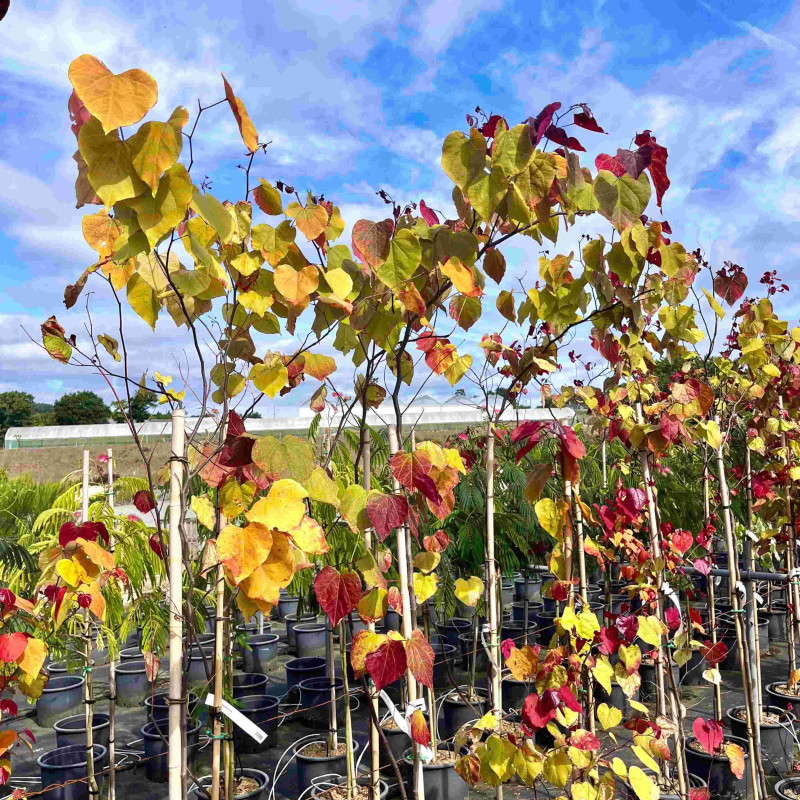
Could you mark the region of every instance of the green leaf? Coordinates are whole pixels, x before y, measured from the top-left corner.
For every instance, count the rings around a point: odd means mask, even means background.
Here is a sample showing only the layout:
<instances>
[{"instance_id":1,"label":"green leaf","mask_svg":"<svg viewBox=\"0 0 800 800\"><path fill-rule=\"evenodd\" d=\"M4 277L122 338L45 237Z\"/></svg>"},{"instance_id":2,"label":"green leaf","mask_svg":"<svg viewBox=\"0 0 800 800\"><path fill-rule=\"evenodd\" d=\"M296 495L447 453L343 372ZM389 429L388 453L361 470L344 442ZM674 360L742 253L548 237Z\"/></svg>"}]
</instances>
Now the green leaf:
<instances>
[{"instance_id":1,"label":"green leaf","mask_svg":"<svg viewBox=\"0 0 800 800\"><path fill-rule=\"evenodd\" d=\"M231 236L233 225L232 219L226 208L210 193L203 194L195 186L190 207L216 231L222 243L227 243Z\"/></svg>"},{"instance_id":2,"label":"green leaf","mask_svg":"<svg viewBox=\"0 0 800 800\"><path fill-rule=\"evenodd\" d=\"M182 133L173 124L153 121L144 123L135 134L128 139L127 143L131 153L132 164L138 175L151 188L151 194L155 196L159 187L159 181L162 174L176 163L182 148Z\"/></svg>"},{"instance_id":3,"label":"green leaf","mask_svg":"<svg viewBox=\"0 0 800 800\"><path fill-rule=\"evenodd\" d=\"M645 210L649 201L651 192L649 180L644 172L635 180L628 174L618 177L608 170L600 170L595 180L594 187L594 193L599 205L599 212L610 221L613 226L621 233L624 229L634 224Z\"/></svg>"},{"instance_id":4,"label":"green leaf","mask_svg":"<svg viewBox=\"0 0 800 800\"><path fill-rule=\"evenodd\" d=\"M292 435L287 435L281 441L271 436L265 436L258 439L253 449L253 462L269 476L275 479L286 478L291 478L304 485L309 479L314 468L314 461L312 448L308 441Z\"/></svg>"},{"instance_id":5,"label":"green leaf","mask_svg":"<svg viewBox=\"0 0 800 800\"><path fill-rule=\"evenodd\" d=\"M391 241L388 257L385 262L378 267L376 273L379 279L390 288L394 289L399 287L411 279L421 262L422 250L420 243L416 236L407 229L401 229Z\"/></svg>"},{"instance_id":6,"label":"green leaf","mask_svg":"<svg viewBox=\"0 0 800 800\"><path fill-rule=\"evenodd\" d=\"M509 178L514 176L526 169L532 157L534 150L530 137L530 127L526 124L521 124L500 133L494 140L491 159L492 167L497 167Z\"/></svg>"},{"instance_id":7,"label":"green leaf","mask_svg":"<svg viewBox=\"0 0 800 800\"><path fill-rule=\"evenodd\" d=\"M139 274L135 273L127 283L127 299L134 311L154 330L160 308L160 304L154 291Z\"/></svg>"},{"instance_id":8,"label":"green leaf","mask_svg":"<svg viewBox=\"0 0 800 800\"><path fill-rule=\"evenodd\" d=\"M158 184L157 191L153 197L147 192L125 203L136 211L137 220L151 247L155 247L159 240L182 222L192 199L193 187L191 179L183 164L176 164L167 171Z\"/></svg>"},{"instance_id":9,"label":"green leaf","mask_svg":"<svg viewBox=\"0 0 800 800\"><path fill-rule=\"evenodd\" d=\"M473 207L484 220L489 220L508 189L508 179L504 173L499 167L493 166L490 173L483 171L476 176L466 187L466 194Z\"/></svg>"},{"instance_id":10,"label":"green leaf","mask_svg":"<svg viewBox=\"0 0 800 800\"><path fill-rule=\"evenodd\" d=\"M473 128L469 139L460 131L454 132L448 135L443 143L441 164L446 174L462 191L485 170L487 149L485 139L479 131Z\"/></svg>"}]
</instances>

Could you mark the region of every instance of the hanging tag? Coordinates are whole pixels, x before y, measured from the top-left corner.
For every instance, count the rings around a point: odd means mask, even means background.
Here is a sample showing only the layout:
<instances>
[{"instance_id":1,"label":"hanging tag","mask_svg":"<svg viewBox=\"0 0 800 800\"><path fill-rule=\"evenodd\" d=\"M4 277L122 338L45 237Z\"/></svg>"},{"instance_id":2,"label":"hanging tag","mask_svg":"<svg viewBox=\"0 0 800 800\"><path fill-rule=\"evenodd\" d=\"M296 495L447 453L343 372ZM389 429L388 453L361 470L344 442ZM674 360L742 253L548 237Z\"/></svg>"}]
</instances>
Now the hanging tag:
<instances>
[{"instance_id":1,"label":"hanging tag","mask_svg":"<svg viewBox=\"0 0 800 800\"><path fill-rule=\"evenodd\" d=\"M222 701L221 710L224 715L260 744L266 740L267 734L258 726L250 720L224 699ZM215 704L214 694L208 694L204 704L213 707Z\"/></svg>"},{"instance_id":2,"label":"hanging tag","mask_svg":"<svg viewBox=\"0 0 800 800\"><path fill-rule=\"evenodd\" d=\"M758 543L760 540L758 536L757 536L752 530L749 529L745 530L745 536L746 536L751 539L752 542Z\"/></svg>"},{"instance_id":3,"label":"hanging tag","mask_svg":"<svg viewBox=\"0 0 800 800\"><path fill-rule=\"evenodd\" d=\"M396 707L391 699L383 689L379 694L383 700L390 712L396 724L401 731L411 738L409 718L417 709L424 713L426 709L426 704L424 696L414 701L409 703L405 711L405 715ZM428 764L433 758L433 750L425 745L418 744L421 761Z\"/></svg>"},{"instance_id":4,"label":"hanging tag","mask_svg":"<svg viewBox=\"0 0 800 800\"><path fill-rule=\"evenodd\" d=\"M662 583L662 591L666 597L670 600L678 612L678 617L680 621L680 625L676 634L680 633L684 628L679 597L674 588L670 585L666 583Z\"/></svg>"}]
</instances>

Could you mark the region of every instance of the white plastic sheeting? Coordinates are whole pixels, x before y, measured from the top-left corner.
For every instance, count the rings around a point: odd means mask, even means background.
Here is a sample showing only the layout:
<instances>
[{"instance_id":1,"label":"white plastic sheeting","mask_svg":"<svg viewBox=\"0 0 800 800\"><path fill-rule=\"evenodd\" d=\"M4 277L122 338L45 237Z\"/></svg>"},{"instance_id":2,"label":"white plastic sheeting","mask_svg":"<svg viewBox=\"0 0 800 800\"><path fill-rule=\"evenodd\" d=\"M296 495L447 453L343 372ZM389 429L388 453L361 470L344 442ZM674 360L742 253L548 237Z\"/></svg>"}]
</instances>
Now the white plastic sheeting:
<instances>
[{"instance_id":1,"label":"white plastic sheeting","mask_svg":"<svg viewBox=\"0 0 800 800\"><path fill-rule=\"evenodd\" d=\"M12 427L5 433L5 449L125 444L132 443L133 438L126 423L91 425L24 427ZM475 424L486 420L484 412L468 405L460 406L450 403L442 405L412 405L402 404L404 427L446 427ZM307 431L314 415L308 408L302 408L292 416L287 416L246 420L247 432L259 434ZM502 415L502 421L512 422L516 420L557 420L569 423L575 415L572 409L509 409ZM142 441L150 443L169 438L171 420L157 420L137 424L137 430ZM390 403L384 403L377 409L367 411L366 423L371 427L380 429L394 422L394 410ZM340 423L342 414L326 408L319 423L322 428L336 428ZM199 432L214 432L218 424L215 419L208 417L201 422ZM187 431L194 430L198 418L186 418ZM355 415L348 427L357 427Z\"/></svg>"}]
</instances>

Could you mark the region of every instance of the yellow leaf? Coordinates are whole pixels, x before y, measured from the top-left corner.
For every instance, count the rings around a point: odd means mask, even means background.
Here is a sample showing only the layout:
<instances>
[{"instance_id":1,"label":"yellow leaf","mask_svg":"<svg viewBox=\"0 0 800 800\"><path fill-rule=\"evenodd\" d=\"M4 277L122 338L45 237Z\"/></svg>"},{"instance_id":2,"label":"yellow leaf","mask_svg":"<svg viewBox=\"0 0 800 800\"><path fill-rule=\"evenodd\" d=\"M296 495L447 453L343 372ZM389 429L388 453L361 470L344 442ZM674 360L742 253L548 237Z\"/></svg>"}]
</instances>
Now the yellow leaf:
<instances>
[{"instance_id":1,"label":"yellow leaf","mask_svg":"<svg viewBox=\"0 0 800 800\"><path fill-rule=\"evenodd\" d=\"M204 496L198 496L196 495L191 498L191 508L195 513L200 524L209 530L213 532L216 522L216 514L214 506L208 498Z\"/></svg>"},{"instance_id":2,"label":"yellow leaf","mask_svg":"<svg viewBox=\"0 0 800 800\"><path fill-rule=\"evenodd\" d=\"M587 608L578 616L578 620L576 626L576 632L579 637L585 640L589 640L593 639L594 633L600 630L600 625L594 612Z\"/></svg>"},{"instance_id":3,"label":"yellow leaf","mask_svg":"<svg viewBox=\"0 0 800 800\"><path fill-rule=\"evenodd\" d=\"M564 520L564 504L562 500L557 503L549 498L542 498L536 502L534 509L539 523L550 535L559 540L563 534Z\"/></svg>"},{"instance_id":4,"label":"yellow leaf","mask_svg":"<svg viewBox=\"0 0 800 800\"><path fill-rule=\"evenodd\" d=\"M564 788L566 784L573 767L572 761L566 751L562 749L554 749L549 752L545 759L543 767L543 776L546 781L560 788Z\"/></svg>"},{"instance_id":5,"label":"yellow leaf","mask_svg":"<svg viewBox=\"0 0 800 800\"><path fill-rule=\"evenodd\" d=\"M597 709L597 716L604 730L607 730L615 727L620 724L623 716L619 708L609 706L605 703L601 703Z\"/></svg>"},{"instance_id":6,"label":"yellow leaf","mask_svg":"<svg viewBox=\"0 0 800 800\"><path fill-rule=\"evenodd\" d=\"M266 497L259 499L246 515L249 521L258 523L270 529L274 528L286 532L290 531L298 526L305 516L306 508L304 500L308 495L306 489L294 479L283 478L272 484Z\"/></svg>"},{"instance_id":7,"label":"yellow leaf","mask_svg":"<svg viewBox=\"0 0 800 800\"><path fill-rule=\"evenodd\" d=\"M438 583L438 578L435 574L425 575L415 572L413 575L413 586L417 602L423 603L435 594Z\"/></svg>"},{"instance_id":8,"label":"yellow leaf","mask_svg":"<svg viewBox=\"0 0 800 800\"><path fill-rule=\"evenodd\" d=\"M325 536L325 532L321 525L310 517L304 516L300 524L288 532L294 542L301 550L310 555L318 555L323 554L329 551L329 546Z\"/></svg>"},{"instance_id":9,"label":"yellow leaf","mask_svg":"<svg viewBox=\"0 0 800 800\"><path fill-rule=\"evenodd\" d=\"M243 529L234 525L227 525L220 534L217 541L217 549L218 557L225 567L234 583L239 583L247 578L262 564L270 554L273 543L273 537L271 531L263 525L253 523L248 525Z\"/></svg>"},{"instance_id":10,"label":"yellow leaf","mask_svg":"<svg viewBox=\"0 0 800 800\"><path fill-rule=\"evenodd\" d=\"M101 259L109 256L113 252L116 239L122 234L123 230L119 222L114 218L109 216L105 210L101 210L95 213L83 217L81 223L84 239L91 248L97 252Z\"/></svg>"},{"instance_id":11,"label":"yellow leaf","mask_svg":"<svg viewBox=\"0 0 800 800\"><path fill-rule=\"evenodd\" d=\"M47 646L45 642L36 638L29 638L24 652L18 661L20 669L31 679L35 678L40 672L47 653Z\"/></svg>"},{"instance_id":12,"label":"yellow leaf","mask_svg":"<svg viewBox=\"0 0 800 800\"><path fill-rule=\"evenodd\" d=\"M136 133L127 140L133 166L140 178L150 187L152 195L155 196L158 189L161 175L176 163L182 148L182 133L171 124L153 121L143 124Z\"/></svg>"},{"instance_id":13,"label":"yellow leaf","mask_svg":"<svg viewBox=\"0 0 800 800\"><path fill-rule=\"evenodd\" d=\"M359 615L365 619L373 621L382 619L386 615L388 608L388 593L386 589L377 587L372 589L364 594L358 604L357 608Z\"/></svg>"},{"instance_id":14,"label":"yellow leaf","mask_svg":"<svg viewBox=\"0 0 800 800\"><path fill-rule=\"evenodd\" d=\"M291 202L286 209L286 215L294 219L297 227L309 240L314 240L324 232L328 222L328 214L326 210L323 206L309 203L304 207L296 202Z\"/></svg>"},{"instance_id":15,"label":"yellow leaf","mask_svg":"<svg viewBox=\"0 0 800 800\"><path fill-rule=\"evenodd\" d=\"M480 730L491 731L496 730L498 723L497 717L493 711L490 711L473 724L472 727Z\"/></svg>"},{"instance_id":16,"label":"yellow leaf","mask_svg":"<svg viewBox=\"0 0 800 800\"><path fill-rule=\"evenodd\" d=\"M724 310L714 296L703 286L702 290L710 306L720 319L724 318L725 314Z\"/></svg>"},{"instance_id":17,"label":"yellow leaf","mask_svg":"<svg viewBox=\"0 0 800 800\"><path fill-rule=\"evenodd\" d=\"M614 773L618 776L624 779L627 779L627 768L624 762L618 757L614 757L611 763L611 767Z\"/></svg>"},{"instance_id":18,"label":"yellow leaf","mask_svg":"<svg viewBox=\"0 0 800 800\"><path fill-rule=\"evenodd\" d=\"M649 711L647 707L641 703L630 698L629 703L631 708L642 713L647 717L649 717Z\"/></svg>"},{"instance_id":19,"label":"yellow leaf","mask_svg":"<svg viewBox=\"0 0 800 800\"><path fill-rule=\"evenodd\" d=\"M639 800L658 800L659 795L659 791L653 782L642 769L637 766L631 766L628 772L628 781Z\"/></svg>"},{"instance_id":20,"label":"yellow leaf","mask_svg":"<svg viewBox=\"0 0 800 800\"><path fill-rule=\"evenodd\" d=\"M438 552L421 551L414 557L413 566L417 569L426 574L433 572L439 564L441 557Z\"/></svg>"},{"instance_id":21,"label":"yellow leaf","mask_svg":"<svg viewBox=\"0 0 800 800\"><path fill-rule=\"evenodd\" d=\"M157 102L158 94L156 81L145 71L138 69L132 69L117 75L113 73L96 57L85 54L73 59L68 70L68 76L78 96L90 113L100 121L105 133L122 126L132 125L140 120Z\"/></svg>"},{"instance_id":22,"label":"yellow leaf","mask_svg":"<svg viewBox=\"0 0 800 800\"><path fill-rule=\"evenodd\" d=\"M608 694L611 694L611 679L614 674L614 671L608 660L607 656L602 656L596 660L595 666L592 670L592 674L601 686L605 689Z\"/></svg>"},{"instance_id":23,"label":"yellow leaf","mask_svg":"<svg viewBox=\"0 0 800 800\"><path fill-rule=\"evenodd\" d=\"M298 271L288 264L280 264L274 271L274 283L276 288L288 302L294 305L300 305L306 302L311 293L317 290L319 283L319 276L317 270L312 266L307 266Z\"/></svg>"},{"instance_id":24,"label":"yellow leaf","mask_svg":"<svg viewBox=\"0 0 800 800\"><path fill-rule=\"evenodd\" d=\"M56 572L70 588L77 588L87 577L87 573L74 559L64 558L59 560L56 566Z\"/></svg>"},{"instance_id":25,"label":"yellow leaf","mask_svg":"<svg viewBox=\"0 0 800 800\"><path fill-rule=\"evenodd\" d=\"M160 304L154 291L139 274L133 274L127 284L127 299L133 310L154 330L160 308Z\"/></svg>"},{"instance_id":26,"label":"yellow leaf","mask_svg":"<svg viewBox=\"0 0 800 800\"><path fill-rule=\"evenodd\" d=\"M445 264L440 264L440 268L443 274L447 276L452 282L455 289L461 293L470 296L480 296L483 292L476 286L474 275L471 269L463 264L457 257L451 256Z\"/></svg>"},{"instance_id":27,"label":"yellow leaf","mask_svg":"<svg viewBox=\"0 0 800 800\"><path fill-rule=\"evenodd\" d=\"M347 298L353 288L353 281L349 274L342 268L336 268L326 271L324 277L328 285L335 295L341 298Z\"/></svg>"},{"instance_id":28,"label":"yellow leaf","mask_svg":"<svg viewBox=\"0 0 800 800\"><path fill-rule=\"evenodd\" d=\"M355 676L360 677L366 670L365 662L366 656L375 651L387 640L387 636L382 634L378 634L373 631L365 630L357 633L353 641L350 657Z\"/></svg>"},{"instance_id":29,"label":"yellow leaf","mask_svg":"<svg viewBox=\"0 0 800 800\"><path fill-rule=\"evenodd\" d=\"M239 98L235 96L231 87L223 74L224 89L226 96L239 128L241 137L249 152L254 153L258 148L258 138L256 129L251 120L244 104Z\"/></svg>"},{"instance_id":30,"label":"yellow leaf","mask_svg":"<svg viewBox=\"0 0 800 800\"><path fill-rule=\"evenodd\" d=\"M661 643L661 636L664 631L664 627L660 621L654 616L639 616L638 636L644 641L654 647L658 647Z\"/></svg>"},{"instance_id":31,"label":"yellow leaf","mask_svg":"<svg viewBox=\"0 0 800 800\"><path fill-rule=\"evenodd\" d=\"M464 604L471 607L475 607L484 591L484 584L482 580L476 576L472 576L465 580L460 578L455 581L455 597Z\"/></svg>"},{"instance_id":32,"label":"yellow leaf","mask_svg":"<svg viewBox=\"0 0 800 800\"><path fill-rule=\"evenodd\" d=\"M310 498L319 502L323 502L338 508L340 504L337 487L335 483L324 469L320 467L315 467L306 483L306 487Z\"/></svg>"},{"instance_id":33,"label":"yellow leaf","mask_svg":"<svg viewBox=\"0 0 800 800\"><path fill-rule=\"evenodd\" d=\"M272 399L289 383L288 369L278 353L267 353L262 364L254 364L249 373L249 378L259 390Z\"/></svg>"}]
</instances>

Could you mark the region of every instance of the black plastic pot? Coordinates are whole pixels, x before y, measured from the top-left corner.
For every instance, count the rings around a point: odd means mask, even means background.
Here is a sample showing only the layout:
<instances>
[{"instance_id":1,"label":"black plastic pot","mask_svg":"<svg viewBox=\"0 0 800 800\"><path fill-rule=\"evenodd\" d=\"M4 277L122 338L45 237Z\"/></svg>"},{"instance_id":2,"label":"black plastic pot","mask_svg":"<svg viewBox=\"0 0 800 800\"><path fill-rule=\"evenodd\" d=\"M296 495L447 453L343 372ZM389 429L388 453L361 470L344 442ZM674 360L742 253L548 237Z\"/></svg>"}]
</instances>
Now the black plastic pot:
<instances>
[{"instance_id":1,"label":"black plastic pot","mask_svg":"<svg viewBox=\"0 0 800 800\"><path fill-rule=\"evenodd\" d=\"M778 687L787 685L785 681L778 681L767 685L764 689L765 698L769 705L778 707L784 710L791 710L790 707L796 707L800 706L800 696L783 694Z\"/></svg>"},{"instance_id":2,"label":"black plastic pot","mask_svg":"<svg viewBox=\"0 0 800 800\"><path fill-rule=\"evenodd\" d=\"M316 614L308 613L300 615L296 613L291 613L286 615L285 619L286 631L286 639L290 648L294 650L296 646L296 641L294 631L295 624L316 623L318 619Z\"/></svg>"},{"instance_id":3,"label":"black plastic pot","mask_svg":"<svg viewBox=\"0 0 800 800\"><path fill-rule=\"evenodd\" d=\"M719 665L719 670L730 671L737 671L741 669L741 661L737 641L736 629L723 624L718 626L718 639L724 642L728 649L725 657Z\"/></svg>"},{"instance_id":4,"label":"black plastic pot","mask_svg":"<svg viewBox=\"0 0 800 800\"><path fill-rule=\"evenodd\" d=\"M270 779L268 775L260 770L249 768L237 768L234 773L234 777L246 777L255 779L259 783L259 787L249 792L234 795L234 800L260 800L260 798L265 797L270 784ZM199 778L196 784L192 788L188 795L191 800L208 800L211 796L211 787L213 778L210 774Z\"/></svg>"},{"instance_id":5,"label":"black plastic pot","mask_svg":"<svg viewBox=\"0 0 800 800\"><path fill-rule=\"evenodd\" d=\"M57 662L45 663L45 671L52 677L57 677L71 674L75 675L79 674L79 671L71 670L67 667L67 661L61 661Z\"/></svg>"},{"instance_id":6,"label":"black plastic pot","mask_svg":"<svg viewBox=\"0 0 800 800\"><path fill-rule=\"evenodd\" d=\"M331 695L330 681L328 677L308 678L299 682L300 700L300 706L303 710L300 718L310 727L323 729L328 727L329 707ZM343 693L344 685L342 678L334 678L334 688L336 695L336 709L337 721L343 720L346 700Z\"/></svg>"},{"instance_id":7,"label":"black plastic pot","mask_svg":"<svg viewBox=\"0 0 800 800\"><path fill-rule=\"evenodd\" d=\"M605 703L610 706L618 708L622 713L622 721L627 720L630 715L631 709L629 699L622 689L618 684L614 683L612 685L610 694L601 686L595 682L595 694L598 704Z\"/></svg>"},{"instance_id":8,"label":"black plastic pot","mask_svg":"<svg viewBox=\"0 0 800 800\"><path fill-rule=\"evenodd\" d=\"M45 753L36 760L39 767L42 788L71 781L78 781L65 786L61 785L48 791L44 791L38 796L43 800L89 800L89 786L86 780L87 772L87 749L85 743L56 748ZM107 757L107 748L95 743L92 752L95 773L100 772ZM102 783L102 778L98 778L98 783Z\"/></svg>"},{"instance_id":9,"label":"black plastic pot","mask_svg":"<svg viewBox=\"0 0 800 800\"><path fill-rule=\"evenodd\" d=\"M772 608L762 610L758 613L766 617L768 624L768 634L770 643L783 643L787 642L786 625L787 605L784 603L773 602Z\"/></svg>"},{"instance_id":10,"label":"black plastic pot","mask_svg":"<svg viewBox=\"0 0 800 800\"><path fill-rule=\"evenodd\" d=\"M206 665L207 663L213 676L214 651L212 647L203 646L203 647L192 646L188 651L184 659L188 660L187 683L189 685L200 683L206 683L208 679L206 671Z\"/></svg>"},{"instance_id":11,"label":"black plastic pot","mask_svg":"<svg viewBox=\"0 0 800 800\"><path fill-rule=\"evenodd\" d=\"M654 661L642 659L639 670L641 681L639 692L639 701L643 703L655 702L657 694L657 686L656 665ZM672 672L674 681L677 687L680 681L679 667L675 664L672 664ZM665 688L667 688L667 676L665 672L664 678L665 684Z\"/></svg>"},{"instance_id":12,"label":"black plastic pot","mask_svg":"<svg viewBox=\"0 0 800 800\"><path fill-rule=\"evenodd\" d=\"M144 758L145 774L148 781L159 783L168 783L168 775L169 726L163 722L150 722L140 728L140 732L144 740ZM186 732L186 744L187 756L190 764L199 745L200 724L196 722L193 726L189 721Z\"/></svg>"},{"instance_id":13,"label":"black plastic pot","mask_svg":"<svg viewBox=\"0 0 800 800\"><path fill-rule=\"evenodd\" d=\"M387 630L394 630L399 632L401 630L402 620L401 615L394 609L389 609L385 617L385 622Z\"/></svg>"},{"instance_id":14,"label":"black plastic pot","mask_svg":"<svg viewBox=\"0 0 800 800\"><path fill-rule=\"evenodd\" d=\"M455 762L443 764L423 764L422 768L424 791L426 800L465 800L469 794L469 786L455 771ZM409 764L413 764L412 751L408 749L404 755L404 760ZM452 751L452 747L440 745L439 749Z\"/></svg>"},{"instance_id":15,"label":"black plastic pot","mask_svg":"<svg viewBox=\"0 0 800 800\"><path fill-rule=\"evenodd\" d=\"M138 645L124 648L119 651L119 659L121 662L130 661L143 660L144 654Z\"/></svg>"},{"instance_id":16,"label":"black plastic pot","mask_svg":"<svg viewBox=\"0 0 800 800\"><path fill-rule=\"evenodd\" d=\"M58 720L72 715L83 705L84 677L71 675L60 675L55 677L51 677L36 704L36 721L39 726L49 728L53 726Z\"/></svg>"},{"instance_id":17,"label":"black plastic pot","mask_svg":"<svg viewBox=\"0 0 800 800\"><path fill-rule=\"evenodd\" d=\"M509 676L503 678L501 685L502 708L508 710L513 709L518 710L522 707L527 696L535 691L535 683L522 681L519 681Z\"/></svg>"},{"instance_id":18,"label":"black plastic pot","mask_svg":"<svg viewBox=\"0 0 800 800\"><path fill-rule=\"evenodd\" d=\"M347 784L347 775L324 775L312 780L312 784L315 788L311 793L311 798L321 798L324 800L329 800L330 794L329 789L335 786ZM379 780L378 796L379 800L386 800L388 795L389 787L385 780ZM357 776L356 783L360 786L370 786L370 778L367 776Z\"/></svg>"},{"instance_id":19,"label":"black plastic pot","mask_svg":"<svg viewBox=\"0 0 800 800\"><path fill-rule=\"evenodd\" d=\"M447 643L457 648L460 647L459 636L471 630L472 624L471 620L457 618L453 618L437 624L436 628L439 633Z\"/></svg>"},{"instance_id":20,"label":"black plastic pot","mask_svg":"<svg viewBox=\"0 0 800 800\"><path fill-rule=\"evenodd\" d=\"M303 749L316 742L325 742L326 738L321 738L312 742L304 742L294 754L297 773L298 787L304 788L310 786L315 778L319 778L324 775L336 775L346 773L347 753L342 753L341 755L316 757L303 754ZM357 759L361 745L356 739L350 743L354 759Z\"/></svg>"},{"instance_id":21,"label":"black plastic pot","mask_svg":"<svg viewBox=\"0 0 800 800\"><path fill-rule=\"evenodd\" d=\"M555 619L557 615L555 611L547 611L545 606L545 610L539 613L536 618L537 626L537 638L540 645L547 647L556 631Z\"/></svg>"},{"instance_id":22,"label":"black plastic pot","mask_svg":"<svg viewBox=\"0 0 800 800\"><path fill-rule=\"evenodd\" d=\"M502 629L502 640L508 639L512 639L518 648L524 646L525 629L524 622L516 622L512 621L503 624ZM532 647L537 641L537 636L538 626L529 616L529 621L527 630L528 642Z\"/></svg>"},{"instance_id":23,"label":"black plastic pot","mask_svg":"<svg viewBox=\"0 0 800 800\"><path fill-rule=\"evenodd\" d=\"M485 689L474 689L474 691L481 699L468 704L455 692L446 697L443 702L443 718L439 734L444 738L451 738L466 723L479 719L485 714L488 707L488 696ZM458 687L466 694L467 686Z\"/></svg>"},{"instance_id":24,"label":"black plastic pot","mask_svg":"<svg viewBox=\"0 0 800 800\"><path fill-rule=\"evenodd\" d=\"M288 690L290 691L302 681L308 678L320 678L325 676L326 672L326 663L324 658L320 657L310 657L306 658L298 658L286 662L285 667Z\"/></svg>"},{"instance_id":25,"label":"black plastic pot","mask_svg":"<svg viewBox=\"0 0 800 800\"><path fill-rule=\"evenodd\" d=\"M703 673L708 666L702 655L702 650L694 649L688 662L680 667L679 672L682 686L692 686L705 685L705 680L703 677Z\"/></svg>"},{"instance_id":26,"label":"black plastic pot","mask_svg":"<svg viewBox=\"0 0 800 800\"><path fill-rule=\"evenodd\" d=\"M514 599L514 591L515 589L513 581L509 579L503 579L501 586L501 595L502 605L506 607L510 606Z\"/></svg>"},{"instance_id":27,"label":"black plastic pot","mask_svg":"<svg viewBox=\"0 0 800 800\"><path fill-rule=\"evenodd\" d=\"M476 607L466 605L456 598L456 612L457 618L472 620L476 613Z\"/></svg>"},{"instance_id":28,"label":"black plastic pot","mask_svg":"<svg viewBox=\"0 0 800 800\"><path fill-rule=\"evenodd\" d=\"M514 580L514 597L516 601L520 603L524 601L526 592L526 582L524 576L515 575ZM540 584L533 582L529 577L527 584L527 595L529 602L533 602L537 600L539 596L539 590Z\"/></svg>"},{"instance_id":29,"label":"black plastic pot","mask_svg":"<svg viewBox=\"0 0 800 800\"><path fill-rule=\"evenodd\" d=\"M326 650L326 625L323 623L299 623L294 625L294 634L296 643L295 648L297 654L299 658L315 657L324 657Z\"/></svg>"},{"instance_id":30,"label":"black plastic pot","mask_svg":"<svg viewBox=\"0 0 800 800\"><path fill-rule=\"evenodd\" d=\"M53 726L56 736L56 746L59 748L71 745L81 745L86 746L86 735L85 714L79 714L67 717L57 721ZM108 748L110 736L110 724L109 715L104 713L93 713L92 732L93 743Z\"/></svg>"},{"instance_id":31,"label":"black plastic pot","mask_svg":"<svg viewBox=\"0 0 800 800\"><path fill-rule=\"evenodd\" d=\"M472 633L464 633L459 637L462 659L462 667L469 672L472 668L472 663L474 644L474 638ZM477 646L477 654L476 674L484 674L488 666L488 657L479 635Z\"/></svg>"},{"instance_id":32,"label":"black plastic pot","mask_svg":"<svg viewBox=\"0 0 800 800\"><path fill-rule=\"evenodd\" d=\"M446 643L432 644L434 654L433 681L435 687L440 687L449 685L449 678L450 672L454 671L456 667L456 647Z\"/></svg>"},{"instance_id":33,"label":"black plastic pot","mask_svg":"<svg viewBox=\"0 0 800 800\"><path fill-rule=\"evenodd\" d=\"M145 661L135 661L121 662L116 669L116 703L124 707L135 707L141 705L145 699L152 691L152 682L148 679Z\"/></svg>"},{"instance_id":34,"label":"black plastic pot","mask_svg":"<svg viewBox=\"0 0 800 800\"><path fill-rule=\"evenodd\" d=\"M706 781L712 798L723 800L740 796L744 798L750 797L750 780L748 764L749 755L748 750L748 741L726 735L725 741L734 743L740 746L744 753L745 767L743 779L737 779L730 767L729 759L723 754L710 755L690 747L691 742L696 741L695 737L690 737L685 748L685 752L688 770L691 775L695 775Z\"/></svg>"},{"instance_id":35,"label":"black plastic pot","mask_svg":"<svg viewBox=\"0 0 800 800\"><path fill-rule=\"evenodd\" d=\"M258 673L254 674L245 674L233 675L233 697L236 699L242 697L261 694L266 696L268 680L266 675Z\"/></svg>"},{"instance_id":36,"label":"black plastic pot","mask_svg":"<svg viewBox=\"0 0 800 800\"><path fill-rule=\"evenodd\" d=\"M544 610L544 604L541 602L528 602L528 619L529 623L536 620L538 614ZM524 601L512 603L512 620L518 622L524 622Z\"/></svg>"},{"instance_id":37,"label":"black plastic pot","mask_svg":"<svg viewBox=\"0 0 800 800\"><path fill-rule=\"evenodd\" d=\"M398 729L382 727L391 752L397 764L402 779L407 789L412 784L411 777L412 770L403 757L405 752L408 748L409 738L406 734ZM382 745L380 749L380 762L381 774L387 782L389 789L389 796L400 795L396 777L390 759Z\"/></svg>"},{"instance_id":38,"label":"black plastic pot","mask_svg":"<svg viewBox=\"0 0 800 800\"><path fill-rule=\"evenodd\" d=\"M296 613L298 605L299 599L288 594L289 593L281 589L277 606L279 619L283 621L287 613Z\"/></svg>"},{"instance_id":39,"label":"black plastic pot","mask_svg":"<svg viewBox=\"0 0 800 800\"><path fill-rule=\"evenodd\" d=\"M277 658L279 635L271 633L250 635L248 642L249 649L243 647L242 655L244 671L248 673L266 673L270 662Z\"/></svg>"},{"instance_id":40,"label":"black plastic pot","mask_svg":"<svg viewBox=\"0 0 800 800\"><path fill-rule=\"evenodd\" d=\"M797 718L794 714L776 706L764 706L763 711L780 715L781 723L771 724L762 723L760 727L761 741L761 752L765 771L774 775L781 775L788 771L792 761L794 741L792 731ZM736 716L736 712L744 709L743 705L726 710L726 716L731 732L736 737L747 740L747 723Z\"/></svg>"},{"instance_id":41,"label":"black plastic pot","mask_svg":"<svg viewBox=\"0 0 800 800\"><path fill-rule=\"evenodd\" d=\"M161 692L156 694L146 697L144 703L146 710L148 721L153 721L161 723L168 721L169 715L169 692ZM188 715L193 714L197 706L198 698L194 693L189 693L188 697L187 712Z\"/></svg>"},{"instance_id":42,"label":"black plastic pot","mask_svg":"<svg viewBox=\"0 0 800 800\"><path fill-rule=\"evenodd\" d=\"M773 788L773 791L778 800L794 800L799 792L800 794L800 777L792 777L783 779L777 782ZM789 789L793 790L793 796L786 793Z\"/></svg>"},{"instance_id":43,"label":"black plastic pot","mask_svg":"<svg viewBox=\"0 0 800 800\"><path fill-rule=\"evenodd\" d=\"M236 752L247 753L263 752L272 746L271 738L277 730L279 719L279 698L268 695L251 695L237 698L237 709L246 717L269 736L260 744L247 733L237 726L234 726L234 740Z\"/></svg>"}]
</instances>

